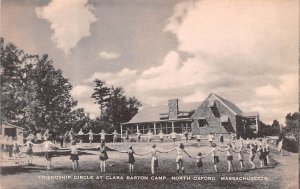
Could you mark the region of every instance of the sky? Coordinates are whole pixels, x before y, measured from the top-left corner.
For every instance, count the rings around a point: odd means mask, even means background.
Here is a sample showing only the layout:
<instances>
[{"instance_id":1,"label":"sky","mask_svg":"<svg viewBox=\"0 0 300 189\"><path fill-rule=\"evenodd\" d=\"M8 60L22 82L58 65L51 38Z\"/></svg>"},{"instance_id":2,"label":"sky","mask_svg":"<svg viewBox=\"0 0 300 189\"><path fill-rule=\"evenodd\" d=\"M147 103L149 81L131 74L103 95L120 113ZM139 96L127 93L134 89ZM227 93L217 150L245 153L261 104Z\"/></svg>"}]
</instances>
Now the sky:
<instances>
[{"instance_id":1,"label":"sky","mask_svg":"<svg viewBox=\"0 0 300 189\"><path fill-rule=\"evenodd\" d=\"M93 91L93 79L105 80L108 85L121 86L125 89L127 96L136 96L144 106L166 104L168 99L178 98L182 102L200 102L213 92L233 102L245 112L259 111L262 122L270 123L275 119L280 120L283 124L286 113L298 111L299 71L299 5L297 0L224 0L220 1L212 0L142 0L24 0L1 0L1 34L7 42L12 42L29 54L48 54L53 61L55 67L63 70L63 74L73 84L72 95L79 102L78 106L83 108L93 117L99 116L99 108L90 97Z\"/></svg>"}]
</instances>

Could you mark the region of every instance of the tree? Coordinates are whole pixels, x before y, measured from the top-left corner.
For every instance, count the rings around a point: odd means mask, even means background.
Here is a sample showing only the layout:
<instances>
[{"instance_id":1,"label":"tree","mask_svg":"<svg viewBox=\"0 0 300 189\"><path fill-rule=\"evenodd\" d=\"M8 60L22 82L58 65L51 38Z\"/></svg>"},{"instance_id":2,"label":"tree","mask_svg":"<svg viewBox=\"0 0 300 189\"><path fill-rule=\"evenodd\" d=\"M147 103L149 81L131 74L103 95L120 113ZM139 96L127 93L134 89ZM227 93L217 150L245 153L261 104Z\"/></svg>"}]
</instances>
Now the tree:
<instances>
[{"instance_id":1,"label":"tree","mask_svg":"<svg viewBox=\"0 0 300 189\"><path fill-rule=\"evenodd\" d=\"M22 111L25 105L22 100L23 95L20 89L25 84L21 81L24 81L22 70L22 60L26 56L23 51L20 50L15 46L11 43L5 44L3 38L1 38L0 41L1 46L0 55L1 72L0 79L0 83L1 91L0 95L1 105L1 117L7 120L11 120L15 124L21 115Z\"/></svg>"},{"instance_id":2,"label":"tree","mask_svg":"<svg viewBox=\"0 0 300 189\"><path fill-rule=\"evenodd\" d=\"M72 86L67 79L63 77L61 70L56 70L53 66L51 60L48 60L48 56L44 55L36 64L35 68L32 72L32 79L36 84L37 87L36 92L36 99L39 103L41 112L33 112L36 114L38 113L38 117L35 118L40 126L48 128L57 127L62 124L62 122L68 115L72 110L73 107L78 103L71 97L70 93Z\"/></svg>"},{"instance_id":3,"label":"tree","mask_svg":"<svg viewBox=\"0 0 300 189\"><path fill-rule=\"evenodd\" d=\"M71 112L70 113L68 119L65 123L65 130L70 130L70 128L74 128L76 130L74 131L78 131L82 128L83 129L88 129L90 126L91 120L88 114L86 114L83 108L79 108L77 109L76 109Z\"/></svg>"},{"instance_id":4,"label":"tree","mask_svg":"<svg viewBox=\"0 0 300 189\"><path fill-rule=\"evenodd\" d=\"M120 125L120 123L129 121L138 111L142 104L134 97L126 97L124 93L125 93L123 88L121 87L108 87L106 86L104 81L99 80L95 80L95 85L94 92L92 96L92 98L94 98L96 103L100 105L101 115L100 117L102 124L110 123L108 124L116 126ZM109 128L112 129L116 129L114 128Z\"/></svg>"},{"instance_id":5,"label":"tree","mask_svg":"<svg viewBox=\"0 0 300 189\"><path fill-rule=\"evenodd\" d=\"M284 144L283 148L286 150L293 152L298 152L299 150L299 129L300 113L298 112L296 112L292 114L291 113L287 114L286 119L286 125L287 126L283 127L283 136Z\"/></svg>"},{"instance_id":6,"label":"tree","mask_svg":"<svg viewBox=\"0 0 300 189\"><path fill-rule=\"evenodd\" d=\"M110 94L110 88L107 87L104 81L103 81L96 79L94 81L95 85L94 92L91 97L92 98L94 98L96 104L97 103L99 105L101 112L103 111L107 104L109 100Z\"/></svg>"},{"instance_id":7,"label":"tree","mask_svg":"<svg viewBox=\"0 0 300 189\"><path fill-rule=\"evenodd\" d=\"M280 132L280 127L281 127L279 122L278 120L274 120L272 124L273 125L270 125L266 124L261 121L260 121L259 125L260 127L258 135L261 136L277 136L279 135L281 131Z\"/></svg>"},{"instance_id":8,"label":"tree","mask_svg":"<svg viewBox=\"0 0 300 189\"><path fill-rule=\"evenodd\" d=\"M32 129L51 128L59 128L67 118L77 102L71 97L70 93L72 86L66 78L62 76L62 71L53 67L51 60L48 60L48 55L43 55L41 58L36 55L28 55L26 54L11 43L5 44L3 38L1 38L1 116L5 117L7 121L11 122L22 127L27 127Z\"/></svg>"}]
</instances>

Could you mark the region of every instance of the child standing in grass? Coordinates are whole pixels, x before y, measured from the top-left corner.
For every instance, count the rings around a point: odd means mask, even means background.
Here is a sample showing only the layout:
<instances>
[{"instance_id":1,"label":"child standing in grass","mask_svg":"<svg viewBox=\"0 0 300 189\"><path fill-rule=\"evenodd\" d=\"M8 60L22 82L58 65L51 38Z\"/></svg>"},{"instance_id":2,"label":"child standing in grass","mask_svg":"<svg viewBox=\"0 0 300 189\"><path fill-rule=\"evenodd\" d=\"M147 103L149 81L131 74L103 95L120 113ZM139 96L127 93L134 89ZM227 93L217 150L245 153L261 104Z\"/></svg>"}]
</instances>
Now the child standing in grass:
<instances>
[{"instance_id":1,"label":"child standing in grass","mask_svg":"<svg viewBox=\"0 0 300 189\"><path fill-rule=\"evenodd\" d=\"M50 136L49 132L49 128L48 130L47 128L44 134L44 141L47 141Z\"/></svg>"},{"instance_id":2,"label":"child standing in grass","mask_svg":"<svg viewBox=\"0 0 300 189\"><path fill-rule=\"evenodd\" d=\"M203 172L203 165L202 158L205 158L203 157L201 152L199 152L197 156L198 157L193 157L191 158L196 159L196 164L197 162L196 167L197 165L197 170L198 174L202 174Z\"/></svg>"},{"instance_id":3,"label":"child standing in grass","mask_svg":"<svg viewBox=\"0 0 300 189\"><path fill-rule=\"evenodd\" d=\"M152 141L153 135L152 131L150 129L147 134L148 140L148 144Z\"/></svg>"},{"instance_id":4,"label":"child standing in grass","mask_svg":"<svg viewBox=\"0 0 300 189\"><path fill-rule=\"evenodd\" d=\"M243 163L244 159L244 149L245 151L243 144L243 140L241 140L241 146L236 150L232 150L237 153L238 153L238 160L240 164L241 170L245 169L244 168L244 161Z\"/></svg>"},{"instance_id":5,"label":"child standing in grass","mask_svg":"<svg viewBox=\"0 0 300 189\"><path fill-rule=\"evenodd\" d=\"M23 145L26 146L27 150L26 153L27 155L28 165L32 165L33 153L33 146L36 145L38 145L33 143L33 139L29 140Z\"/></svg>"},{"instance_id":6,"label":"child standing in grass","mask_svg":"<svg viewBox=\"0 0 300 189\"><path fill-rule=\"evenodd\" d=\"M99 134L100 136L101 143L105 143L106 135L107 135L103 129Z\"/></svg>"},{"instance_id":7,"label":"child standing in grass","mask_svg":"<svg viewBox=\"0 0 300 189\"><path fill-rule=\"evenodd\" d=\"M269 156L270 152L270 148L267 140L263 141L265 142L266 154L266 158L268 166L271 162L270 159L270 154Z\"/></svg>"},{"instance_id":8,"label":"child standing in grass","mask_svg":"<svg viewBox=\"0 0 300 189\"><path fill-rule=\"evenodd\" d=\"M84 134L89 136L89 143L91 147L93 144L94 136L94 132L93 134L92 130L91 128L87 134Z\"/></svg>"},{"instance_id":9,"label":"child standing in grass","mask_svg":"<svg viewBox=\"0 0 300 189\"><path fill-rule=\"evenodd\" d=\"M177 133L173 131L171 134L171 137L173 141L173 142L175 146L176 139L177 135L176 137Z\"/></svg>"},{"instance_id":10,"label":"child standing in grass","mask_svg":"<svg viewBox=\"0 0 300 189\"><path fill-rule=\"evenodd\" d=\"M13 158L13 151L14 143L12 137L10 137L12 136L8 137L8 141L7 145L8 153L9 158Z\"/></svg>"},{"instance_id":11,"label":"child standing in grass","mask_svg":"<svg viewBox=\"0 0 300 189\"><path fill-rule=\"evenodd\" d=\"M80 144L82 144L83 140L84 132L83 134L82 127L79 132L77 134L79 138Z\"/></svg>"},{"instance_id":12,"label":"child standing in grass","mask_svg":"<svg viewBox=\"0 0 300 189\"><path fill-rule=\"evenodd\" d=\"M46 164L47 170L50 170L51 169L51 165L53 153L53 150L51 149L58 149L59 147L52 143L49 139L48 137L47 140L40 145L44 145L45 152Z\"/></svg>"},{"instance_id":13,"label":"child standing in grass","mask_svg":"<svg viewBox=\"0 0 300 189\"><path fill-rule=\"evenodd\" d=\"M118 151L117 150L112 148L108 148L105 144L106 143L102 141L100 147L99 146L100 152L100 157L99 155L100 165L100 171L105 173L106 171L106 161L108 158L107 152L109 149L114 151Z\"/></svg>"},{"instance_id":14,"label":"child standing in grass","mask_svg":"<svg viewBox=\"0 0 300 189\"><path fill-rule=\"evenodd\" d=\"M187 143L188 141L188 132L187 129L184 133L184 135Z\"/></svg>"},{"instance_id":15,"label":"child standing in grass","mask_svg":"<svg viewBox=\"0 0 300 189\"><path fill-rule=\"evenodd\" d=\"M228 169L228 173L230 172L234 172L233 163L232 164L233 158L232 151L233 151L232 147L230 143L228 143L226 148L225 150L227 157Z\"/></svg>"},{"instance_id":16,"label":"child standing in grass","mask_svg":"<svg viewBox=\"0 0 300 189\"><path fill-rule=\"evenodd\" d=\"M136 132L138 142L141 142L141 134L139 130L137 130L137 134Z\"/></svg>"},{"instance_id":17,"label":"child standing in grass","mask_svg":"<svg viewBox=\"0 0 300 189\"><path fill-rule=\"evenodd\" d=\"M256 167L253 161L254 161L256 151L255 148L254 144L252 144L250 145L249 154L249 162L252 166L251 169L255 169Z\"/></svg>"},{"instance_id":18,"label":"child standing in grass","mask_svg":"<svg viewBox=\"0 0 300 189\"><path fill-rule=\"evenodd\" d=\"M163 152L156 149L156 145L154 143L152 146L152 149L149 151L145 153L141 154L138 155L142 155L151 154L151 172L152 174L156 174L158 171L158 160L157 153L166 153L168 152Z\"/></svg>"},{"instance_id":19,"label":"child standing in grass","mask_svg":"<svg viewBox=\"0 0 300 189\"><path fill-rule=\"evenodd\" d=\"M201 137L200 133L198 133L196 139L198 144L198 148L200 145Z\"/></svg>"},{"instance_id":20,"label":"child standing in grass","mask_svg":"<svg viewBox=\"0 0 300 189\"><path fill-rule=\"evenodd\" d=\"M64 136L62 132L61 132L58 138L59 138L60 146L62 148L63 148L64 138Z\"/></svg>"},{"instance_id":21,"label":"child standing in grass","mask_svg":"<svg viewBox=\"0 0 300 189\"><path fill-rule=\"evenodd\" d=\"M19 164L20 152L20 146L16 140L13 145L13 150L15 158L15 164Z\"/></svg>"},{"instance_id":22,"label":"child standing in grass","mask_svg":"<svg viewBox=\"0 0 300 189\"><path fill-rule=\"evenodd\" d=\"M117 130L114 130L113 134L112 132L113 138L113 143L116 143L118 138L118 134Z\"/></svg>"},{"instance_id":23,"label":"child standing in grass","mask_svg":"<svg viewBox=\"0 0 300 189\"><path fill-rule=\"evenodd\" d=\"M134 163L135 161L134 154L139 155L135 153L132 146L130 144L128 151L120 151L120 153L127 153L128 155L129 171L130 174L132 174L134 169Z\"/></svg>"},{"instance_id":24,"label":"child standing in grass","mask_svg":"<svg viewBox=\"0 0 300 189\"><path fill-rule=\"evenodd\" d=\"M99 158L100 162L100 170L101 172L105 172L106 170L105 171L106 167L106 161L108 158L107 151L107 147L105 146L105 142L102 141L101 143L100 150L100 154Z\"/></svg>"},{"instance_id":25,"label":"child standing in grass","mask_svg":"<svg viewBox=\"0 0 300 189\"><path fill-rule=\"evenodd\" d=\"M64 147L68 147L69 139L69 133L70 132L66 131L63 137L63 139Z\"/></svg>"},{"instance_id":26,"label":"child standing in grass","mask_svg":"<svg viewBox=\"0 0 300 189\"><path fill-rule=\"evenodd\" d=\"M76 141L74 139L72 142L71 140L71 144L70 147L69 147L71 151L71 155L70 158L72 161L72 167L74 171L79 169L79 165L78 160L79 160L78 151L79 147L76 145Z\"/></svg>"},{"instance_id":27,"label":"child standing in grass","mask_svg":"<svg viewBox=\"0 0 300 189\"><path fill-rule=\"evenodd\" d=\"M215 172L218 172L218 166L219 160L218 151L220 151L217 147L216 149L217 145L214 143L212 143L211 146L212 148L211 149L206 156L204 156L205 158L208 154L212 154L213 161Z\"/></svg>"},{"instance_id":28,"label":"child standing in grass","mask_svg":"<svg viewBox=\"0 0 300 189\"><path fill-rule=\"evenodd\" d=\"M221 147L222 146L224 142L224 138L222 134L220 134L219 139Z\"/></svg>"},{"instance_id":29,"label":"child standing in grass","mask_svg":"<svg viewBox=\"0 0 300 189\"><path fill-rule=\"evenodd\" d=\"M214 137L212 133L211 132L208 136L208 141L210 146L212 146L213 140L214 142Z\"/></svg>"},{"instance_id":30,"label":"child standing in grass","mask_svg":"<svg viewBox=\"0 0 300 189\"><path fill-rule=\"evenodd\" d=\"M126 136L124 136L125 140L125 142L128 142L129 140L129 134L127 130L126 131L124 135Z\"/></svg>"},{"instance_id":31,"label":"child standing in grass","mask_svg":"<svg viewBox=\"0 0 300 189\"><path fill-rule=\"evenodd\" d=\"M183 174L185 173L183 162L183 153L184 153L190 157L191 159L191 156L184 150L184 146L181 142L178 147L174 149L168 151L166 152L176 151L177 155L176 160L177 168L176 173L179 174L180 172L181 169Z\"/></svg>"},{"instance_id":32,"label":"child standing in grass","mask_svg":"<svg viewBox=\"0 0 300 189\"><path fill-rule=\"evenodd\" d=\"M261 166L260 164L261 169L265 164L266 160L266 150L264 146L262 145L264 144L260 144L258 147L257 151L259 155L258 157L260 161Z\"/></svg>"},{"instance_id":33,"label":"child standing in grass","mask_svg":"<svg viewBox=\"0 0 300 189\"><path fill-rule=\"evenodd\" d=\"M160 140L162 144L164 138L164 134L162 130L161 129L159 134Z\"/></svg>"},{"instance_id":34,"label":"child standing in grass","mask_svg":"<svg viewBox=\"0 0 300 189\"><path fill-rule=\"evenodd\" d=\"M5 160L8 159L8 153L9 149L8 145L9 145L8 141L8 137L9 136L5 135L3 141L3 156L5 157L3 157Z\"/></svg>"}]
</instances>

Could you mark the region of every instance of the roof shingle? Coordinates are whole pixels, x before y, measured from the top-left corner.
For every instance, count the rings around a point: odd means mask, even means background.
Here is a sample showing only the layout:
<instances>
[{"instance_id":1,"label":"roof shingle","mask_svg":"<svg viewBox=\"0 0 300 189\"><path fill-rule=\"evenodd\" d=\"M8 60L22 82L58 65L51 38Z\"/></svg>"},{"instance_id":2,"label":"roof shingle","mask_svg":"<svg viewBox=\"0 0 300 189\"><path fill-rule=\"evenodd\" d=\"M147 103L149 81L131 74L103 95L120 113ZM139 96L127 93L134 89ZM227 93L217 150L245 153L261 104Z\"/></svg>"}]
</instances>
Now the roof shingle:
<instances>
[{"instance_id":1,"label":"roof shingle","mask_svg":"<svg viewBox=\"0 0 300 189\"><path fill-rule=\"evenodd\" d=\"M124 124L134 123L138 123L151 122L161 121L160 116L159 114L166 113L168 113L168 105L161 105L157 106L146 106L140 109L139 112L128 122ZM179 112L182 111L193 111L197 109L197 107L202 103L200 102L195 102L193 103L179 103Z\"/></svg>"}]
</instances>

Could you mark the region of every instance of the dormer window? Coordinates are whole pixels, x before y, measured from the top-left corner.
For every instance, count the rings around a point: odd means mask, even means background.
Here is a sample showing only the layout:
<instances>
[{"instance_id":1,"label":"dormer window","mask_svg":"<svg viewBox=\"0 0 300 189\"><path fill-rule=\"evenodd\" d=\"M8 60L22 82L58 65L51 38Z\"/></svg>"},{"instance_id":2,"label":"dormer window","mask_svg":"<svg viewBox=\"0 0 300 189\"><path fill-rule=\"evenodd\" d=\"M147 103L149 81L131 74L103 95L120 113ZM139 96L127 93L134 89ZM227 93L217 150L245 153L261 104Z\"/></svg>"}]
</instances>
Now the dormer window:
<instances>
[{"instance_id":1,"label":"dormer window","mask_svg":"<svg viewBox=\"0 0 300 189\"><path fill-rule=\"evenodd\" d=\"M159 118L162 120L167 119L169 118L169 114L167 113L161 113L163 114L159 114Z\"/></svg>"},{"instance_id":2,"label":"dormer window","mask_svg":"<svg viewBox=\"0 0 300 189\"><path fill-rule=\"evenodd\" d=\"M229 121L229 117L226 115L221 115L220 119L221 123L228 123Z\"/></svg>"},{"instance_id":3,"label":"dormer window","mask_svg":"<svg viewBox=\"0 0 300 189\"><path fill-rule=\"evenodd\" d=\"M214 106L216 105L214 100L209 100L208 107L212 108L216 107Z\"/></svg>"}]
</instances>

